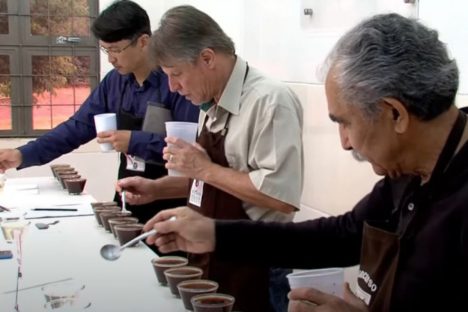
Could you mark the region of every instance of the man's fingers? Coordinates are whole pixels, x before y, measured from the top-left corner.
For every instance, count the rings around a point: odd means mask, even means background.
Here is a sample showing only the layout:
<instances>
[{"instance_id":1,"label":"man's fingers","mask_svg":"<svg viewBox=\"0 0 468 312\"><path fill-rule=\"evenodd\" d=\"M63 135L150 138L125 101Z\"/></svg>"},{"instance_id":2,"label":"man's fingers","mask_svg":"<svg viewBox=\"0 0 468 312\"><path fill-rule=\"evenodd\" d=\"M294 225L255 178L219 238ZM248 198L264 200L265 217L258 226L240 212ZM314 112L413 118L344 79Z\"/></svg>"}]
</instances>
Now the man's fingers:
<instances>
[{"instance_id":1,"label":"man's fingers","mask_svg":"<svg viewBox=\"0 0 468 312\"><path fill-rule=\"evenodd\" d=\"M317 304L322 304L328 301L332 295L327 294L320 291L314 288L296 288L294 289L293 289L289 292L288 297L291 300L303 300Z\"/></svg>"},{"instance_id":2,"label":"man's fingers","mask_svg":"<svg viewBox=\"0 0 468 312\"><path fill-rule=\"evenodd\" d=\"M352 305L361 309L363 309L367 306L364 301L357 297L352 291L348 282L347 281L344 285L344 295L343 297L345 301Z\"/></svg>"}]
</instances>

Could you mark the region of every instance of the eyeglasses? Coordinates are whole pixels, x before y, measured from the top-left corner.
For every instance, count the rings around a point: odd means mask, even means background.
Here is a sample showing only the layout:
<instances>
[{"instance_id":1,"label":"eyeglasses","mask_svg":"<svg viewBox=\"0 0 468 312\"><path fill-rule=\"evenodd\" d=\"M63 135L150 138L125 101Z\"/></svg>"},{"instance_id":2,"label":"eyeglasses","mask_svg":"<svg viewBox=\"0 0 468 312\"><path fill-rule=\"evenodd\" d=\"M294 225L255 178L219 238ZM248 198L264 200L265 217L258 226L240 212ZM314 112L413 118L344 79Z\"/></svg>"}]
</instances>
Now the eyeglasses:
<instances>
[{"instance_id":1,"label":"eyeglasses","mask_svg":"<svg viewBox=\"0 0 468 312\"><path fill-rule=\"evenodd\" d=\"M115 56L118 55L124 51L132 45L138 40L139 36L137 36L131 40L129 44L122 48L107 48L100 46L100 49L107 55Z\"/></svg>"}]
</instances>

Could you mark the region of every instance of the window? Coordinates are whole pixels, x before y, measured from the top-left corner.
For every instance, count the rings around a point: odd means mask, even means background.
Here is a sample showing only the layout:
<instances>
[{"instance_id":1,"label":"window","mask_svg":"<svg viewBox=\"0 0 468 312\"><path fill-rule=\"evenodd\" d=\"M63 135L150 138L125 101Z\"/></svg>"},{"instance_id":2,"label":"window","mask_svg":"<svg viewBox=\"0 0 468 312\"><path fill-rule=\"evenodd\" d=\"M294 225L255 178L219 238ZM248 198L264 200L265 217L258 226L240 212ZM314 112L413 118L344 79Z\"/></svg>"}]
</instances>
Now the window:
<instances>
[{"instance_id":1,"label":"window","mask_svg":"<svg viewBox=\"0 0 468 312\"><path fill-rule=\"evenodd\" d=\"M79 107L99 81L98 70L99 51L97 42L91 34L90 27L98 12L98 1L92 0L0 0L0 137L26 137L37 136L53 128L70 117Z\"/></svg>"}]
</instances>

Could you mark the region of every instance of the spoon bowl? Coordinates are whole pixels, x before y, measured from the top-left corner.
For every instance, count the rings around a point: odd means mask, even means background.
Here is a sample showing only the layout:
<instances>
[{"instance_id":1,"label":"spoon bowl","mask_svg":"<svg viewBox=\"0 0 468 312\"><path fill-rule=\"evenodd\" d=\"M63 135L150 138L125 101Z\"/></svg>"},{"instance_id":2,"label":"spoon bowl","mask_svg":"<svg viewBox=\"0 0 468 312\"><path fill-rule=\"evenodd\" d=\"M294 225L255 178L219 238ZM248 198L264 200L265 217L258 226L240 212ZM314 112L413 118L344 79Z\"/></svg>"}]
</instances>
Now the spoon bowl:
<instances>
[{"instance_id":1,"label":"spoon bowl","mask_svg":"<svg viewBox=\"0 0 468 312\"><path fill-rule=\"evenodd\" d=\"M120 256L122 251L129 246L130 246L137 242L157 233L158 232L154 229L152 230L144 233L138 236L121 246L119 246L112 244L107 244L102 247L100 251L101 256L105 259L111 261L117 260ZM168 220L170 221L174 221L177 217L173 216Z\"/></svg>"},{"instance_id":2,"label":"spoon bowl","mask_svg":"<svg viewBox=\"0 0 468 312\"><path fill-rule=\"evenodd\" d=\"M119 246L112 244L107 244L102 247L100 251L101 256L105 259L111 261L117 260L121 255L121 253L124 249L138 241L144 239L149 236L154 235L156 234L156 230L152 230L144 233L138 236L121 246Z\"/></svg>"}]
</instances>

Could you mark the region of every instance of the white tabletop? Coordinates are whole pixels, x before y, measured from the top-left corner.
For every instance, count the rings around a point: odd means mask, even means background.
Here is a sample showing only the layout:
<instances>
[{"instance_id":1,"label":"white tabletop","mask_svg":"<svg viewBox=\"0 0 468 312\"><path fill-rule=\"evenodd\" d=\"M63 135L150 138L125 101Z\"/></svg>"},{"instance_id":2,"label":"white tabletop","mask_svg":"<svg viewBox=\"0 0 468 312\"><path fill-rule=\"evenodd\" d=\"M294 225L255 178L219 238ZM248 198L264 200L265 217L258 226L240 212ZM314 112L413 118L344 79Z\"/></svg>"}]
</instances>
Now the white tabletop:
<instances>
[{"instance_id":1,"label":"white tabletop","mask_svg":"<svg viewBox=\"0 0 468 312\"><path fill-rule=\"evenodd\" d=\"M83 311L97 311L101 312L114 311L185 311L181 300L172 296L168 288L160 286L157 281L150 260L157 256L142 243L135 247L126 249L119 260L111 262L102 259L99 253L100 248L105 244L111 243L118 244L117 240L98 225L93 215L42 219L32 219L23 236L22 250L23 274L19 281L19 289L34 287L18 292L19 312L35 312L42 311L45 300L40 287L34 286L50 282L68 279L78 280L86 286L82 293L83 300L92 304ZM12 209L11 213L0 212L0 217L15 214L22 215L33 207L66 204L79 207L85 210L90 208L90 202L94 201L93 197L85 194L76 196L68 195L51 176L41 178L26 178L9 179L0 195L0 204ZM15 255L14 259L0 260L0 311L14 311L18 263L16 256L17 247L15 243L7 243L0 234L0 249L11 249ZM47 230L39 230L33 224L37 222L49 222L60 219L59 224L51 225ZM19 185L27 186L22 189Z\"/></svg>"}]
</instances>

